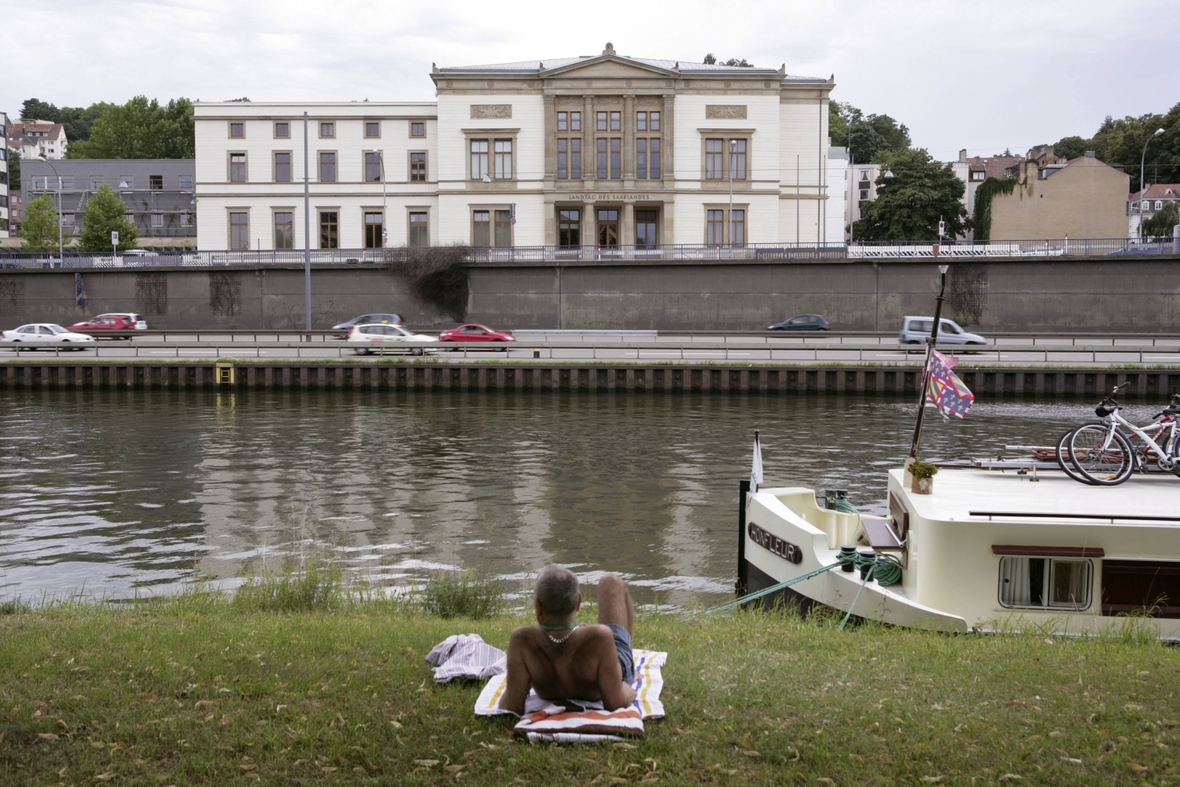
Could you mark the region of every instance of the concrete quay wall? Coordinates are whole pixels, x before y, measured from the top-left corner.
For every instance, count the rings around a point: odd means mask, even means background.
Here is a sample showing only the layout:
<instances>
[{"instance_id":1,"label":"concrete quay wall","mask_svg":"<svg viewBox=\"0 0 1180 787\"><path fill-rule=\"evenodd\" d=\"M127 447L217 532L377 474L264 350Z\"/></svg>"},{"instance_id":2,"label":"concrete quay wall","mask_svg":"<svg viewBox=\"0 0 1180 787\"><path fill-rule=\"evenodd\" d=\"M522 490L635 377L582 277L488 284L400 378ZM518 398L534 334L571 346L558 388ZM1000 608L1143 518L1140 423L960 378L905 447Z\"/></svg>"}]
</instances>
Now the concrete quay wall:
<instances>
[{"instance_id":1,"label":"concrete quay wall","mask_svg":"<svg viewBox=\"0 0 1180 787\"><path fill-rule=\"evenodd\" d=\"M921 369L912 367L781 365L745 366L697 364L676 365L543 363L450 364L353 362L349 363L135 363L52 361L0 363L0 389L239 390L243 389L477 391L511 391L656 394L674 393L731 394L885 394L917 396ZM1121 383L1131 383L1127 395L1163 398L1180 386L1180 370L1067 368L1040 369L960 366L956 370L978 398L1021 396L1100 396Z\"/></svg>"},{"instance_id":2,"label":"concrete quay wall","mask_svg":"<svg viewBox=\"0 0 1180 787\"><path fill-rule=\"evenodd\" d=\"M904 315L931 315L939 282L935 260L898 259L874 261L783 261L498 263L468 267L467 320L513 329L641 329L698 331L757 330L798 313L823 313L839 331L895 331ZM1180 257L1108 259L1029 258L950 262L945 313L962 324L985 331L1167 333L1180 323ZM305 325L303 270L299 266L251 268L102 269L80 271L84 303L76 303L76 271L66 269L0 270L0 323L5 329L27 322L55 322L68 325L104 311L136 311L158 328L300 329ZM383 267L320 267L312 271L313 328L322 329L365 312L398 312L414 329L429 330L454 325L453 319L415 298L406 282Z\"/></svg>"}]
</instances>

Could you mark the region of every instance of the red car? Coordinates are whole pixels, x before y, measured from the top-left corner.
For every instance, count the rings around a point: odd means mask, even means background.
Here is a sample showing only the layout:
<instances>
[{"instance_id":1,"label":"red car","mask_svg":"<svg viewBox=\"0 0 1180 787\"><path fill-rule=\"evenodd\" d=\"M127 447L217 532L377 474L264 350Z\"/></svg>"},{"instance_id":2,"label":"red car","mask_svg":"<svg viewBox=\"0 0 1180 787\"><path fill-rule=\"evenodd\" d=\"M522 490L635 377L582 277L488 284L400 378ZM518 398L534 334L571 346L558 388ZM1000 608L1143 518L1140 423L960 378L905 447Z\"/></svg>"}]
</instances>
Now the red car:
<instances>
[{"instance_id":1,"label":"red car","mask_svg":"<svg viewBox=\"0 0 1180 787\"><path fill-rule=\"evenodd\" d=\"M439 336L439 342L497 342L502 343L515 342L516 338L509 332L493 330L481 324L464 324L452 329L443 330Z\"/></svg>"},{"instance_id":2,"label":"red car","mask_svg":"<svg viewBox=\"0 0 1180 787\"><path fill-rule=\"evenodd\" d=\"M69 326L69 330L74 332L100 335L108 331L136 331L136 322L129 317L117 315L100 315L92 319ZM130 340L132 335L128 334L109 338Z\"/></svg>"}]
</instances>

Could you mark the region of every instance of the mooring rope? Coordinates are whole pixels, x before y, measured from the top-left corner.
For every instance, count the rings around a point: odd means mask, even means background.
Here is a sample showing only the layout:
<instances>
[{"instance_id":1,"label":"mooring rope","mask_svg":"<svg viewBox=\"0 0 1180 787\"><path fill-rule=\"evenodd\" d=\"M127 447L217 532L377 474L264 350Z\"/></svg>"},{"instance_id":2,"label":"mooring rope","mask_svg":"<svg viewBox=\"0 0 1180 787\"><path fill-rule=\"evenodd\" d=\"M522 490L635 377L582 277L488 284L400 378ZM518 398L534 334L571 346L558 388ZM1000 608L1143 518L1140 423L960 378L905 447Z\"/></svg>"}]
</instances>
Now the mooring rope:
<instances>
[{"instance_id":1,"label":"mooring rope","mask_svg":"<svg viewBox=\"0 0 1180 787\"><path fill-rule=\"evenodd\" d=\"M902 580L902 564L895 556L883 554L863 555L850 548L841 548L835 562L800 576L745 595L726 603L704 610L704 614L727 611L772 594L836 568L850 567L862 570L863 579L860 587L839 627L841 631L849 619L862 591L870 579L876 579L879 586L885 587L897 584ZM862 522L860 512L846 499L840 498L835 501L835 510L858 516L858 525Z\"/></svg>"}]
</instances>

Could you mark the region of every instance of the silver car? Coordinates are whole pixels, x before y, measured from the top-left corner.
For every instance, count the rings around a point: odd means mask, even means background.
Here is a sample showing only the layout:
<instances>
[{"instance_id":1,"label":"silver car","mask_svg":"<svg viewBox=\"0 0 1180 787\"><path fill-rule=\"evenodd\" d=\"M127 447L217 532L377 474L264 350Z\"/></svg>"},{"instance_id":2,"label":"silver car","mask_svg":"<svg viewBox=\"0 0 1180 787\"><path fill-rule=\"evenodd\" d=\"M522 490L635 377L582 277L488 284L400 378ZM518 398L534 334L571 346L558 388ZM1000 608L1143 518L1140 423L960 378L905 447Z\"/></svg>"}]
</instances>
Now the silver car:
<instances>
[{"instance_id":1,"label":"silver car","mask_svg":"<svg viewBox=\"0 0 1180 787\"><path fill-rule=\"evenodd\" d=\"M938 344L979 345L986 345L986 340L983 336L966 331L953 321L943 318L939 323ZM914 344L925 343L931 333L933 325L933 317L905 316L899 335L899 341L903 344Z\"/></svg>"},{"instance_id":2,"label":"silver car","mask_svg":"<svg viewBox=\"0 0 1180 787\"><path fill-rule=\"evenodd\" d=\"M4 331L0 343L15 349L35 349L46 347L74 350L82 350L95 345L95 338L89 335L72 332L57 324L27 324L13 330Z\"/></svg>"}]
</instances>

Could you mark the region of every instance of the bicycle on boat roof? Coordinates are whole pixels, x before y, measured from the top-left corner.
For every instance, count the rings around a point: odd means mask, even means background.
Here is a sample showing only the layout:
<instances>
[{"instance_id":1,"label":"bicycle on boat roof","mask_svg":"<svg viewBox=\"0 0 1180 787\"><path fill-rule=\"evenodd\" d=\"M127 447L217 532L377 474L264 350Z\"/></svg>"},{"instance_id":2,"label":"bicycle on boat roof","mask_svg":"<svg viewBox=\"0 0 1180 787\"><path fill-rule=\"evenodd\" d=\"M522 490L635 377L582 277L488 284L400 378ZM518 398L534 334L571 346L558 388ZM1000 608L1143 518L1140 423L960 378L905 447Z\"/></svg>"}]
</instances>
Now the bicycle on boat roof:
<instances>
[{"instance_id":1,"label":"bicycle on boat roof","mask_svg":"<svg viewBox=\"0 0 1180 787\"><path fill-rule=\"evenodd\" d=\"M1134 471L1145 472L1153 462L1159 470L1180 475L1180 439L1180 395L1174 394L1169 405L1154 416L1152 422L1140 428L1121 415L1122 405L1114 398L1129 382L1116 387L1099 404L1095 412L1103 421L1084 424L1063 434L1056 445L1056 458L1059 466L1069 477L1087 484L1113 486L1125 482Z\"/></svg>"}]
</instances>

